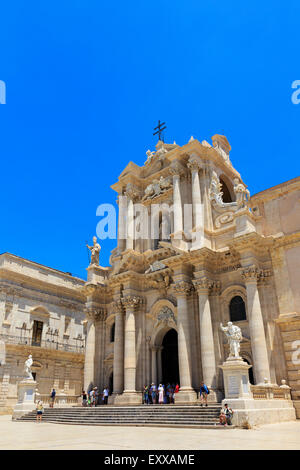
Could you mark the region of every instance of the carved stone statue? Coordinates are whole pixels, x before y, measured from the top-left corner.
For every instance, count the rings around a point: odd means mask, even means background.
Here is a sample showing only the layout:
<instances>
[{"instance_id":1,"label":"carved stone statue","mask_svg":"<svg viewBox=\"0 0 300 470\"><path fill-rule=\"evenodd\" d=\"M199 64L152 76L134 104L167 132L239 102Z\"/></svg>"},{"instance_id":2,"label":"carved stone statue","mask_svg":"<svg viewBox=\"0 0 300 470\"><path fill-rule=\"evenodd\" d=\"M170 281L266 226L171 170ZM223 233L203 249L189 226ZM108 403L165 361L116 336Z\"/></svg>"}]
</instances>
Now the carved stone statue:
<instances>
[{"instance_id":1,"label":"carved stone statue","mask_svg":"<svg viewBox=\"0 0 300 470\"><path fill-rule=\"evenodd\" d=\"M228 358L228 359L233 358L240 359L239 353L240 351L240 343L242 339L242 333L240 328L232 323L233 322L227 322L227 327L223 327L222 323L220 324L220 328L225 334L227 338L230 348L230 354Z\"/></svg>"},{"instance_id":2,"label":"carved stone statue","mask_svg":"<svg viewBox=\"0 0 300 470\"><path fill-rule=\"evenodd\" d=\"M238 207L244 207L250 197L250 193L248 189L246 188L244 184L240 183L239 179L238 178L234 178L234 191L236 196L236 200Z\"/></svg>"},{"instance_id":3,"label":"carved stone statue","mask_svg":"<svg viewBox=\"0 0 300 470\"><path fill-rule=\"evenodd\" d=\"M147 186L145 190L145 194L142 200L149 199L151 199L163 193L169 189L170 189L172 185L170 180L161 176L159 180L155 179Z\"/></svg>"},{"instance_id":4,"label":"carved stone statue","mask_svg":"<svg viewBox=\"0 0 300 470\"><path fill-rule=\"evenodd\" d=\"M91 252L91 265L98 265L99 267L99 258L101 247L99 243L97 243L97 238L95 235L93 238L93 246L86 245L87 247Z\"/></svg>"},{"instance_id":5,"label":"carved stone statue","mask_svg":"<svg viewBox=\"0 0 300 470\"><path fill-rule=\"evenodd\" d=\"M34 380L32 374L31 367L33 363L32 355L29 355L28 359L25 361L25 365L24 369L26 374L26 378L29 379Z\"/></svg>"},{"instance_id":6,"label":"carved stone statue","mask_svg":"<svg viewBox=\"0 0 300 470\"><path fill-rule=\"evenodd\" d=\"M146 155L147 155L147 159L144 164L146 165L147 164L151 163L151 162L153 159L155 155L155 153L153 150L152 152L149 150L147 150Z\"/></svg>"}]
</instances>

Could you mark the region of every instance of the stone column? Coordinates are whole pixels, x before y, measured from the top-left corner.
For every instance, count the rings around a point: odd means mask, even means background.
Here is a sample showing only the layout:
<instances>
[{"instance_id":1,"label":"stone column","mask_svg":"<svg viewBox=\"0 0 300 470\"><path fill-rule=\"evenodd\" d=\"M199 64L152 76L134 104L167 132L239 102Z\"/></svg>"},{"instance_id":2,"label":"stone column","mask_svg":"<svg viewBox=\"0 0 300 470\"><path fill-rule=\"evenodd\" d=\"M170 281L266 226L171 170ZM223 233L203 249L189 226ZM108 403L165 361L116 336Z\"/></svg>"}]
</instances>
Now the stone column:
<instances>
[{"instance_id":1,"label":"stone column","mask_svg":"<svg viewBox=\"0 0 300 470\"><path fill-rule=\"evenodd\" d=\"M133 199L129 198L128 204L127 217L127 234L126 245L126 249L133 249L134 245L134 214Z\"/></svg>"},{"instance_id":2,"label":"stone column","mask_svg":"<svg viewBox=\"0 0 300 470\"><path fill-rule=\"evenodd\" d=\"M247 295L247 309L251 341L251 345L253 358L253 365L256 382L256 384L265 384L265 377L270 383L270 372L264 327L262 314L257 285L259 274L260 272L256 266L251 266L242 270L242 277L246 285Z\"/></svg>"},{"instance_id":3,"label":"stone column","mask_svg":"<svg viewBox=\"0 0 300 470\"><path fill-rule=\"evenodd\" d=\"M211 314L209 299L208 295L210 290L213 286L213 282L205 277L193 281L195 288L197 289L199 305L200 338L201 354L203 378L203 382L211 389L216 389L216 373L217 375L216 367L213 332Z\"/></svg>"},{"instance_id":4,"label":"stone column","mask_svg":"<svg viewBox=\"0 0 300 470\"><path fill-rule=\"evenodd\" d=\"M189 317L187 296L189 295L192 289L192 285L188 282L184 281L179 281L174 286L175 293L177 298L177 314L178 336L178 351L180 383L180 391L176 400L178 402L192 402L196 400L196 394L192 387L192 370L190 346Z\"/></svg>"},{"instance_id":5,"label":"stone column","mask_svg":"<svg viewBox=\"0 0 300 470\"><path fill-rule=\"evenodd\" d=\"M182 173L182 169L177 165L170 170L173 176L173 198L174 212L173 216L174 220L174 231L173 229L174 234L181 234L183 230L183 212L181 195L180 186L180 174Z\"/></svg>"},{"instance_id":6,"label":"stone column","mask_svg":"<svg viewBox=\"0 0 300 470\"><path fill-rule=\"evenodd\" d=\"M126 221L125 217L127 210L127 203L126 196L119 195L118 198L118 204L119 208L118 217L118 243L119 251L121 252L125 250L126 248L126 238L127 240L126 231Z\"/></svg>"},{"instance_id":7,"label":"stone column","mask_svg":"<svg viewBox=\"0 0 300 470\"><path fill-rule=\"evenodd\" d=\"M124 315L122 303L121 303L120 299L114 303L115 311L116 309L115 324L114 349L113 376L113 393L118 394L122 393L124 388Z\"/></svg>"},{"instance_id":8,"label":"stone column","mask_svg":"<svg viewBox=\"0 0 300 470\"><path fill-rule=\"evenodd\" d=\"M197 161L190 159L187 165L191 171L192 177L192 195L193 217L193 228L197 230L197 229L202 228L203 224L202 200L201 198L200 181L199 177L200 163Z\"/></svg>"},{"instance_id":9,"label":"stone column","mask_svg":"<svg viewBox=\"0 0 300 470\"><path fill-rule=\"evenodd\" d=\"M161 383L162 383L162 353L163 347L158 347L157 361L158 369L158 384Z\"/></svg>"},{"instance_id":10,"label":"stone column","mask_svg":"<svg viewBox=\"0 0 300 470\"><path fill-rule=\"evenodd\" d=\"M85 355L84 378L84 390L87 391L91 389L94 384L95 376L95 327L94 318L92 310L86 310L86 315L88 320L87 329L86 344Z\"/></svg>"},{"instance_id":11,"label":"stone column","mask_svg":"<svg viewBox=\"0 0 300 470\"><path fill-rule=\"evenodd\" d=\"M157 347L153 346L152 349L152 381L156 386L157 384Z\"/></svg>"},{"instance_id":12,"label":"stone column","mask_svg":"<svg viewBox=\"0 0 300 470\"><path fill-rule=\"evenodd\" d=\"M124 350L124 393L136 393L136 337L135 314L135 309L139 306L141 302L141 298L133 295L129 295L121 299L126 310L125 327Z\"/></svg>"}]
</instances>

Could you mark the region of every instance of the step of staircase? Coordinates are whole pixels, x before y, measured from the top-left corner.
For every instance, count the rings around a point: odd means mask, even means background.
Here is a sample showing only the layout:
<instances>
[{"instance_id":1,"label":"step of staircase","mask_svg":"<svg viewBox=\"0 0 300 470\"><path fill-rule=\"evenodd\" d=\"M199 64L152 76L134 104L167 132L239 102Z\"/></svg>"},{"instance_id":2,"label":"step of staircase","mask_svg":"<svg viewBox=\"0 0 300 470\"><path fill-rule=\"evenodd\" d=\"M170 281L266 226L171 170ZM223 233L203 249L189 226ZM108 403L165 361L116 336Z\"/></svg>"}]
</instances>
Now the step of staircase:
<instances>
[{"instance_id":1,"label":"step of staircase","mask_svg":"<svg viewBox=\"0 0 300 470\"><path fill-rule=\"evenodd\" d=\"M74 407L70 408L46 408L43 414L43 421L51 423L61 424L111 426L143 426L166 427L201 428L217 428L221 406L218 404L213 404L207 407L202 407L198 405L174 406L176 405L150 405L128 406L101 406L93 408ZM32 411L17 421L36 421L36 412Z\"/></svg>"}]
</instances>

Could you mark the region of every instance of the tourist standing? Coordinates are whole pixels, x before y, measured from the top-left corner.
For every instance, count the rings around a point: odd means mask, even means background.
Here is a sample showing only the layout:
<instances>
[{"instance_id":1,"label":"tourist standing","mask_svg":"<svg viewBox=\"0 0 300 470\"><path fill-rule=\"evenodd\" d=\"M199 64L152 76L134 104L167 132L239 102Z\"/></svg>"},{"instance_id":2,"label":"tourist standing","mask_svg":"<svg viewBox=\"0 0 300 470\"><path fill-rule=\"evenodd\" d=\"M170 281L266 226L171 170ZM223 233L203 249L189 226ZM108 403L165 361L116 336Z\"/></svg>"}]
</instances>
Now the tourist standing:
<instances>
[{"instance_id":1,"label":"tourist standing","mask_svg":"<svg viewBox=\"0 0 300 470\"><path fill-rule=\"evenodd\" d=\"M201 407L205 403L206 408L208 406L207 401L207 397L209 393L210 393L208 387L203 383L205 382L201 382L200 387L200 393Z\"/></svg>"},{"instance_id":2,"label":"tourist standing","mask_svg":"<svg viewBox=\"0 0 300 470\"><path fill-rule=\"evenodd\" d=\"M159 384L158 390L159 394L159 404L163 404L164 400L164 386L163 388L162 384Z\"/></svg>"},{"instance_id":3,"label":"tourist standing","mask_svg":"<svg viewBox=\"0 0 300 470\"><path fill-rule=\"evenodd\" d=\"M53 389L50 396L50 408L53 408L55 400L56 392L56 391L53 387Z\"/></svg>"},{"instance_id":4,"label":"tourist standing","mask_svg":"<svg viewBox=\"0 0 300 470\"><path fill-rule=\"evenodd\" d=\"M89 402L91 403L89 403L91 407L94 406L95 394L94 389L92 389L91 391L90 389L89 396Z\"/></svg>"},{"instance_id":5,"label":"tourist standing","mask_svg":"<svg viewBox=\"0 0 300 470\"><path fill-rule=\"evenodd\" d=\"M85 406L83 407L87 406L87 395L85 391L83 389L82 396L82 406Z\"/></svg>"},{"instance_id":6,"label":"tourist standing","mask_svg":"<svg viewBox=\"0 0 300 470\"><path fill-rule=\"evenodd\" d=\"M42 414L43 416L44 409L42 401L38 401L37 405L36 406L36 418L37 422L41 422L42 420Z\"/></svg>"},{"instance_id":7,"label":"tourist standing","mask_svg":"<svg viewBox=\"0 0 300 470\"><path fill-rule=\"evenodd\" d=\"M108 403L109 390L108 387L105 387L103 393L103 401L104 405L107 405Z\"/></svg>"},{"instance_id":8,"label":"tourist standing","mask_svg":"<svg viewBox=\"0 0 300 470\"><path fill-rule=\"evenodd\" d=\"M143 398L143 404L147 404L148 406L149 402L149 390L148 386L145 385L144 387Z\"/></svg>"},{"instance_id":9,"label":"tourist standing","mask_svg":"<svg viewBox=\"0 0 300 470\"><path fill-rule=\"evenodd\" d=\"M151 385L151 390L152 404L156 404L156 386L153 382Z\"/></svg>"}]
</instances>

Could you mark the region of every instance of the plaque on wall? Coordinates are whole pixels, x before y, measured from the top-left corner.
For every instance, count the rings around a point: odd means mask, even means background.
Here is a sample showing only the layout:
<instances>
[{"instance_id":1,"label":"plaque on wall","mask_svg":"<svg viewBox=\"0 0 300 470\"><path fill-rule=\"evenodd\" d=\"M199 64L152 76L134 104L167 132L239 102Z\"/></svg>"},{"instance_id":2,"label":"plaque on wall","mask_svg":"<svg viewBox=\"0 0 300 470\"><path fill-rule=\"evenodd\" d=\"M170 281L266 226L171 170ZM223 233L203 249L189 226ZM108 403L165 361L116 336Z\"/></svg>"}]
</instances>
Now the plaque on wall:
<instances>
[{"instance_id":1,"label":"plaque on wall","mask_svg":"<svg viewBox=\"0 0 300 470\"><path fill-rule=\"evenodd\" d=\"M242 378L243 391L244 393L248 393L249 392L248 385L248 379L246 375L243 375Z\"/></svg>"},{"instance_id":2,"label":"plaque on wall","mask_svg":"<svg viewBox=\"0 0 300 470\"><path fill-rule=\"evenodd\" d=\"M239 395L239 384L238 377L234 375L235 376L228 376L228 394L229 396L234 395Z\"/></svg>"}]
</instances>

